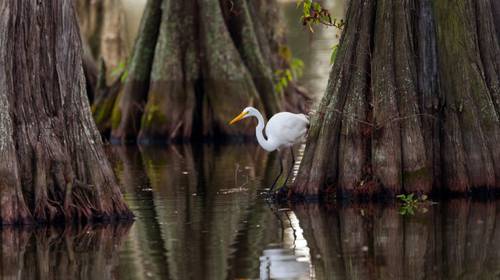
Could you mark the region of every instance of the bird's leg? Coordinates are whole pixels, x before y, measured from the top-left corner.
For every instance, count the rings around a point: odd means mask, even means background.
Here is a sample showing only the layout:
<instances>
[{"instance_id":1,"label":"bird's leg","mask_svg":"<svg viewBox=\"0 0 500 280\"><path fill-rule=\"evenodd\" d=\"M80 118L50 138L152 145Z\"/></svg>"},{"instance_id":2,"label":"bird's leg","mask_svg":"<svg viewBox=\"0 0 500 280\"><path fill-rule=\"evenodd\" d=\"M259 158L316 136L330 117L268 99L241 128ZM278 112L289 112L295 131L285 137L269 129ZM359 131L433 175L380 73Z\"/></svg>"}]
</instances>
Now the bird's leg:
<instances>
[{"instance_id":1,"label":"bird's leg","mask_svg":"<svg viewBox=\"0 0 500 280\"><path fill-rule=\"evenodd\" d=\"M279 151L278 152L280 164L280 171L278 175L275 179L269 191L270 192L272 192L273 191L276 184L281 175L282 175L283 171L283 163L281 155Z\"/></svg>"},{"instance_id":2,"label":"bird's leg","mask_svg":"<svg viewBox=\"0 0 500 280\"><path fill-rule=\"evenodd\" d=\"M294 153L293 147L290 147L291 155L292 159L289 171L288 172L287 176L283 185L284 186L286 186L288 180L290 176L293 171L294 166L295 162Z\"/></svg>"}]
</instances>

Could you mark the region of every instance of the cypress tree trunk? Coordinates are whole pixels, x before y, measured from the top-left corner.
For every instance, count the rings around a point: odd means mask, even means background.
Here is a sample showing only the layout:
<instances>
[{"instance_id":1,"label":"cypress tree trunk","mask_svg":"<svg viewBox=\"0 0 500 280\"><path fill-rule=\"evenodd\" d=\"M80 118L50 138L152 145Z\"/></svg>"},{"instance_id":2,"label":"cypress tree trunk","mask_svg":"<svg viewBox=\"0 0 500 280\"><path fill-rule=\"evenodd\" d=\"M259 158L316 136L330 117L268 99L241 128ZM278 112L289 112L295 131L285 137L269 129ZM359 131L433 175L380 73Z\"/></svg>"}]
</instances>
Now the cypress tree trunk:
<instances>
[{"instance_id":1,"label":"cypress tree trunk","mask_svg":"<svg viewBox=\"0 0 500 280\"><path fill-rule=\"evenodd\" d=\"M347 21L325 95L312 122L304 157L292 192L300 196L315 196L334 191L343 196L385 194L391 195L404 192L428 193L438 191L462 193L479 189L491 189L500 184L499 107L499 47L494 15L496 3L490 0L481 1L463 0L453 2L442 0L434 1L354 0L349 3Z\"/></svg>"},{"instance_id":2,"label":"cypress tree trunk","mask_svg":"<svg viewBox=\"0 0 500 280\"><path fill-rule=\"evenodd\" d=\"M205 0L171 1L167 0L148 0L136 45L129 63L128 74L124 89L113 104L113 114L103 114L110 109L101 103L94 104L94 115L99 126L106 130L105 123L111 123L111 138L113 142L124 142L137 140L142 143L180 141L196 138L212 138L216 136L247 136L253 133L253 126L249 123L245 125L231 127L226 123L244 107L251 105L260 108L268 117L284 108L294 111L305 111L304 103L310 99L292 85L283 93L275 92L273 74L275 70L290 66L283 62L278 66L278 45L284 42L269 36L278 27L273 20L270 24L252 15L258 9L262 9L260 1L239 0L235 1ZM276 2L266 3L269 10L275 11ZM273 30L266 33L261 28Z\"/></svg>"},{"instance_id":3,"label":"cypress tree trunk","mask_svg":"<svg viewBox=\"0 0 500 280\"><path fill-rule=\"evenodd\" d=\"M41 222L49 222L60 219L67 221L78 219L87 220L131 217L131 213L126 206L110 166L104 154L100 137L91 116L85 89L85 81L82 68L82 49L72 0L34 2L28 1L5 0L0 3L0 155L3 160L0 164L0 199L1 203L0 216L2 224Z\"/></svg>"},{"instance_id":4,"label":"cypress tree trunk","mask_svg":"<svg viewBox=\"0 0 500 280\"><path fill-rule=\"evenodd\" d=\"M135 47L130 59L128 69L127 80L121 92L113 103L110 121L113 137L122 141L127 141L135 139L136 134L140 127L140 120L142 112L147 95L149 85L150 73L152 66L161 18L161 0L149 0L146 5L139 29L139 34L136 40ZM105 117L96 121L98 126L103 122L109 121ZM102 110L99 106L94 106L94 111Z\"/></svg>"}]
</instances>

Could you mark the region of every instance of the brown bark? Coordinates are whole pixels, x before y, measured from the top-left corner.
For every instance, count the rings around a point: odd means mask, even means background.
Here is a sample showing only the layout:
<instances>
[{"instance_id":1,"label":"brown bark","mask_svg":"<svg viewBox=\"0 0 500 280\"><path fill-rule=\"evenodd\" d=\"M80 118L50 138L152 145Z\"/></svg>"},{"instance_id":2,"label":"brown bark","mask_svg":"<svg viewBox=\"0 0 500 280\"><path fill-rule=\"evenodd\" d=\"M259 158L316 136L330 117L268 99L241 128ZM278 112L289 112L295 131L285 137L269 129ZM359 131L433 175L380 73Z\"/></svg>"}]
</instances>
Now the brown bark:
<instances>
[{"instance_id":1,"label":"brown bark","mask_svg":"<svg viewBox=\"0 0 500 280\"><path fill-rule=\"evenodd\" d=\"M346 22L335 63L330 74L329 86L311 125L304 157L292 192L303 197L320 195L334 191L344 197L350 194L363 195L409 193L453 192L464 193L470 190L485 189L491 190L499 186L500 160L500 126L498 106L499 68L499 43L495 35L494 4L489 0L481 1L461 0L456 3L445 1L400 1L388 0L366 1L350 1Z\"/></svg>"},{"instance_id":2,"label":"brown bark","mask_svg":"<svg viewBox=\"0 0 500 280\"><path fill-rule=\"evenodd\" d=\"M368 54L368 46L359 43L361 36L357 36L359 30L369 30L372 24L367 19L371 18L374 11L374 5L369 1L353 0L347 13L347 25L340 41L340 45L335 62L330 73L330 77L327 87L327 93L319 105L318 114L312 118L312 126L309 130L305 153L301 163L298 176L295 181L296 186L293 191L305 196L317 195L328 187L337 184L338 169L339 137L341 121L344 116L344 108L351 84L352 72L356 69L363 73L366 66L362 57ZM359 33L368 34L363 32Z\"/></svg>"},{"instance_id":3,"label":"brown bark","mask_svg":"<svg viewBox=\"0 0 500 280\"><path fill-rule=\"evenodd\" d=\"M463 192L470 188L477 187L495 187L495 174L500 171L498 163L498 132L500 125L492 101L491 93L482 74L484 69L480 59L481 52L477 43L476 26L476 21L488 21L488 15L475 13L473 1L462 0L456 6L444 1L439 1L435 4L438 50L441 92L443 92L445 105L444 110L443 125L445 133L443 142L444 156L443 162L444 172L444 185L451 191Z\"/></svg>"},{"instance_id":4,"label":"brown bark","mask_svg":"<svg viewBox=\"0 0 500 280\"><path fill-rule=\"evenodd\" d=\"M342 122L339 151L339 177L338 184L344 186L342 190L342 195L347 196L351 194L356 194L364 192L364 184L370 179L367 170L371 167L370 159L366 156L367 152L370 148L371 140L363 136L373 128L367 124L369 116L369 107L371 103L371 95L367 94L369 89L369 79L365 74L370 68L369 59L370 41L371 37L370 32L370 25L373 21L373 16L372 7L368 7L361 16L363 21L361 27L357 49L356 50L359 54L356 59L356 66L354 70L353 81L349 90L345 108L344 107L345 115L349 117Z\"/></svg>"},{"instance_id":5,"label":"brown bark","mask_svg":"<svg viewBox=\"0 0 500 280\"><path fill-rule=\"evenodd\" d=\"M275 92L273 79L272 64L265 62L262 47L263 44L269 44L269 39L260 43L257 34L255 20L253 19L249 8L251 1L248 4L246 0L236 0L232 6L228 16L227 15L229 30L243 60L251 75L256 88L260 94L268 118L272 117L272 114L281 111L279 99L280 99L279 93Z\"/></svg>"},{"instance_id":6,"label":"brown bark","mask_svg":"<svg viewBox=\"0 0 500 280\"><path fill-rule=\"evenodd\" d=\"M491 4L493 16L495 23L496 32L497 36L497 40L500 40L500 2L496 1L491 1Z\"/></svg>"},{"instance_id":7,"label":"brown bark","mask_svg":"<svg viewBox=\"0 0 500 280\"><path fill-rule=\"evenodd\" d=\"M427 164L429 174L432 175L433 187L439 188L441 183L440 179L441 175L440 156L441 150L440 119L439 121L441 105L439 101L440 97L439 87L437 54L435 32L435 21L433 16L432 5L430 0L417 1L417 17L415 43L416 48L417 64L418 95L422 119L422 130L425 141Z\"/></svg>"},{"instance_id":8,"label":"brown bark","mask_svg":"<svg viewBox=\"0 0 500 280\"><path fill-rule=\"evenodd\" d=\"M372 139L372 161L374 176L393 193L401 191L403 182L402 177L402 168L401 129L399 121L403 113L398 111L398 101L394 62L395 38L395 13L392 0L382 0L377 2L375 25L374 50L372 66L373 110L373 120L375 127Z\"/></svg>"},{"instance_id":9,"label":"brown bark","mask_svg":"<svg viewBox=\"0 0 500 280\"><path fill-rule=\"evenodd\" d=\"M101 141L89 110L82 65L81 44L72 1L21 2L12 0L0 2L0 99L1 111L0 126L1 130L0 149L3 160L0 166L0 173L4 174L0 182L2 207L0 214L2 224L41 222L51 222L58 219L69 221L79 219L86 220L118 218L130 218L131 214L125 203L103 150Z\"/></svg>"},{"instance_id":10,"label":"brown bark","mask_svg":"<svg viewBox=\"0 0 500 280\"><path fill-rule=\"evenodd\" d=\"M163 11L157 45L151 73L150 86L146 107L142 118L139 139L146 141L153 138L173 139L177 138L186 139L190 138L193 129L195 102L196 104L196 84L199 78L199 63L196 57L197 47L194 41L196 37L196 26L195 1L163 1ZM177 15L186 15L180 19Z\"/></svg>"},{"instance_id":11,"label":"brown bark","mask_svg":"<svg viewBox=\"0 0 500 280\"><path fill-rule=\"evenodd\" d=\"M205 51L205 60L202 64L204 78L203 87L207 94L204 97L204 102L202 106L202 120L208 121L202 125L203 136L213 136L217 134L228 135L232 133L250 135L254 132L253 127L249 124L244 126L230 127L227 123L231 118L245 107L251 105L263 109L262 100L252 80L251 73L245 65L230 35L229 30L230 27L225 24L219 1L215 0L200 0L200 23L206 23L212 21L212 24L204 24L200 27L201 39L201 44ZM266 115L276 113L264 111Z\"/></svg>"},{"instance_id":12,"label":"brown bark","mask_svg":"<svg viewBox=\"0 0 500 280\"><path fill-rule=\"evenodd\" d=\"M140 128L140 121L145 101L146 103L150 76L150 72L152 67L159 29L159 25L161 21L161 0L149 0L146 5L139 29L139 35L135 44L134 50L131 56L128 67L126 81L122 90L114 103L111 115L111 138L112 142L124 142L134 140Z\"/></svg>"},{"instance_id":13,"label":"brown bark","mask_svg":"<svg viewBox=\"0 0 500 280\"><path fill-rule=\"evenodd\" d=\"M485 79L488 86L496 109L497 115L500 115L500 43L500 37L495 36L495 22L494 11L492 11L493 2L499 2L497 1L486 0L484 1L476 1L474 2L476 9L476 14L485 16L480 20L476 20L476 25L478 44L481 60L482 61Z\"/></svg>"},{"instance_id":14,"label":"brown bark","mask_svg":"<svg viewBox=\"0 0 500 280\"><path fill-rule=\"evenodd\" d=\"M430 173L426 156L426 150L422 128L422 119L427 116L422 116L417 96L417 72L413 40L411 30L415 29L412 20L413 16L412 11L414 2L410 0L393 1L393 11L395 15L394 22L394 60L395 80L397 87L397 93L399 97L399 112L402 117L400 121L401 133L402 173L402 179L403 187L406 192L430 192L432 185L432 178Z\"/></svg>"}]
</instances>

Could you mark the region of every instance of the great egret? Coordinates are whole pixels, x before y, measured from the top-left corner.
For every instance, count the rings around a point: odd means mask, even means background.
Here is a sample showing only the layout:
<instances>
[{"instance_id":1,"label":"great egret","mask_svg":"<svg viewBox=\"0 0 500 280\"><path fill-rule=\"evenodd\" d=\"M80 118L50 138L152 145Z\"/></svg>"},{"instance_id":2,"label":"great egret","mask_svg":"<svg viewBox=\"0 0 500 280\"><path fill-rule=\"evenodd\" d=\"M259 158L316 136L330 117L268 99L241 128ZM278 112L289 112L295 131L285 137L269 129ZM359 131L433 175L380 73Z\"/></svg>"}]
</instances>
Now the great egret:
<instances>
[{"instance_id":1,"label":"great egret","mask_svg":"<svg viewBox=\"0 0 500 280\"><path fill-rule=\"evenodd\" d=\"M263 115L256 109L252 107L246 107L241 113L228 123L231 125L243 119L250 117L256 117L258 121L256 128L256 137L259 144L262 148L269 152L276 150L280 150L284 148L290 148L292 156L292 163L284 184L285 185L293 169L294 163L295 162L293 150L293 145L300 142L306 134L309 126L309 121L304 114L296 114L288 112L280 112L271 117L266 126ZM270 189L270 193L274 188L276 183L283 172L283 162L280 155L280 172L274 181ZM263 134L264 126L267 139Z\"/></svg>"}]
</instances>

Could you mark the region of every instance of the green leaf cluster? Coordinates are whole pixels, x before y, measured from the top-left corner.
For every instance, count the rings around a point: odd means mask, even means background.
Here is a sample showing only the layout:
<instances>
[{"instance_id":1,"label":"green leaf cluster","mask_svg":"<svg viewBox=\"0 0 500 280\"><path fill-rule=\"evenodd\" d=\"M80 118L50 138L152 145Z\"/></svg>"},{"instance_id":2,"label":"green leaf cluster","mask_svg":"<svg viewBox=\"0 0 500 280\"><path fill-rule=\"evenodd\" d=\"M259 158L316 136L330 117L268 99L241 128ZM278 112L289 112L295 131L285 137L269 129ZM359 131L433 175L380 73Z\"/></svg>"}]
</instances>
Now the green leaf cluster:
<instances>
[{"instance_id":1,"label":"green leaf cluster","mask_svg":"<svg viewBox=\"0 0 500 280\"><path fill-rule=\"evenodd\" d=\"M128 76L128 68L126 62L121 61L116 67L112 69L111 74L112 76L117 77L119 76L122 83L124 83L126 80Z\"/></svg>"},{"instance_id":2,"label":"green leaf cluster","mask_svg":"<svg viewBox=\"0 0 500 280\"><path fill-rule=\"evenodd\" d=\"M297 58L292 58L289 64L289 68L283 69L279 69L275 71L275 75L277 82L275 85L275 91L278 93L282 93L286 88L290 82L299 79L303 75L303 71L304 65L303 61Z\"/></svg>"},{"instance_id":3,"label":"green leaf cluster","mask_svg":"<svg viewBox=\"0 0 500 280\"><path fill-rule=\"evenodd\" d=\"M315 24L320 24L328 26L332 26L342 30L345 24L343 20L339 20L332 18L328 10L323 8L319 3L311 0L300 0L296 3L298 8L302 5L302 12L301 21L303 25L308 27L311 32L314 32L312 25Z\"/></svg>"}]
</instances>

